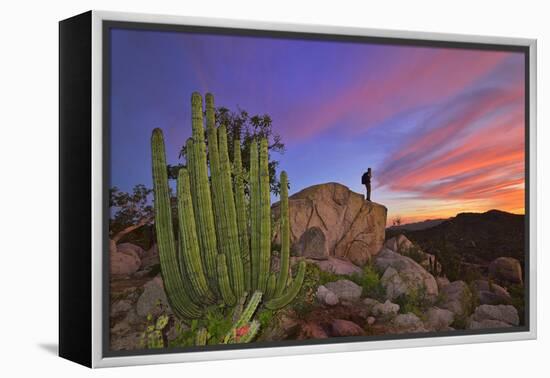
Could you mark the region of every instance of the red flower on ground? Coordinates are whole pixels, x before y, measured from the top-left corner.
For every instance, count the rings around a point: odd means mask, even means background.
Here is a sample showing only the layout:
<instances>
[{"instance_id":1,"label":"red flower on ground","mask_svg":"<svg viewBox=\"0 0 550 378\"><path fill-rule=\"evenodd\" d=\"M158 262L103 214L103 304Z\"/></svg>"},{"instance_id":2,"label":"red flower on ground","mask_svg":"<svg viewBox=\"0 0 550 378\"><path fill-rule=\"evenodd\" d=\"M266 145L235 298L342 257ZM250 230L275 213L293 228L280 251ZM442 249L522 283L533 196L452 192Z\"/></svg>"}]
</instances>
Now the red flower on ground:
<instances>
[{"instance_id":1,"label":"red flower on ground","mask_svg":"<svg viewBox=\"0 0 550 378\"><path fill-rule=\"evenodd\" d=\"M250 327L248 324L236 329L236 335L237 339L245 335L249 332Z\"/></svg>"}]
</instances>

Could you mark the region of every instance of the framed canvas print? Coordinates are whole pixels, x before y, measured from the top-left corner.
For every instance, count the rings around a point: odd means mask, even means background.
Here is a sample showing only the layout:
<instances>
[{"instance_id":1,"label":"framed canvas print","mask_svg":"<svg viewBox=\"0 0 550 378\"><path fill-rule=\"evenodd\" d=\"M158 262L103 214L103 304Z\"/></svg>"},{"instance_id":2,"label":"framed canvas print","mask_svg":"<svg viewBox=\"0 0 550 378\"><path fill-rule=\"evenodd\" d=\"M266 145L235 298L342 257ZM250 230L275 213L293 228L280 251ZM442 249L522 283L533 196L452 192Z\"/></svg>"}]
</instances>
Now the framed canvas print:
<instances>
[{"instance_id":1,"label":"framed canvas print","mask_svg":"<svg viewBox=\"0 0 550 378\"><path fill-rule=\"evenodd\" d=\"M91 11L60 22L60 356L88 366L99 367L527 339L536 338L536 158L535 100L536 44L535 40L253 22Z\"/></svg>"}]
</instances>

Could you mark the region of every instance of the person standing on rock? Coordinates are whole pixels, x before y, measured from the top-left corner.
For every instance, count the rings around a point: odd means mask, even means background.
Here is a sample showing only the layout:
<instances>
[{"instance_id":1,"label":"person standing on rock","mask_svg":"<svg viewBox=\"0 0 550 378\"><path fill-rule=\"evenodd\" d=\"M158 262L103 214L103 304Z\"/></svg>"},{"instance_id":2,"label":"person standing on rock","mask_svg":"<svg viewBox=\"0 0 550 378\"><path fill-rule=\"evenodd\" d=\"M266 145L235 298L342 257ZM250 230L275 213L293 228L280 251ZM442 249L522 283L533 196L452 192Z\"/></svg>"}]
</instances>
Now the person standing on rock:
<instances>
[{"instance_id":1,"label":"person standing on rock","mask_svg":"<svg viewBox=\"0 0 550 378\"><path fill-rule=\"evenodd\" d=\"M372 200L370 199L371 193L371 182L372 172L370 166L367 171L362 176L361 182L366 188L366 200L370 202Z\"/></svg>"}]
</instances>

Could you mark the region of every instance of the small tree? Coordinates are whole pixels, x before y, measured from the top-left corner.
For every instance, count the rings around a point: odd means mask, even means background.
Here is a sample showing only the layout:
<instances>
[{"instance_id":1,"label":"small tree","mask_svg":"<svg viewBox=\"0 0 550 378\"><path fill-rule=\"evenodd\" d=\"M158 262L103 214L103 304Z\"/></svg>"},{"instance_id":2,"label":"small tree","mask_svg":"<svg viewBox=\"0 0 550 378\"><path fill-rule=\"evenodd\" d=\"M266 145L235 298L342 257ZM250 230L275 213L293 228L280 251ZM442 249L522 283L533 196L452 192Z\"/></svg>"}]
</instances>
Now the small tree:
<instances>
[{"instance_id":1,"label":"small tree","mask_svg":"<svg viewBox=\"0 0 550 378\"><path fill-rule=\"evenodd\" d=\"M133 188L132 193L123 192L116 187L110 188L109 199L109 205L111 213L109 230L110 244L111 251L116 248L116 244L124 237L134 231L152 222L153 218L153 209L149 198L152 191L140 183Z\"/></svg>"},{"instance_id":2,"label":"small tree","mask_svg":"<svg viewBox=\"0 0 550 378\"><path fill-rule=\"evenodd\" d=\"M273 153L284 153L285 147L279 134L275 133L273 130L271 117L267 114L250 116L246 111L239 109L236 113L224 107L220 107L216 109L216 126L226 125L227 130L229 155L232 159L234 155L234 140L240 140L241 144L241 152L243 168L246 177L249 170L249 146L254 139L260 140L265 137L268 141L268 147L270 159L268 165L270 180L270 188L272 193L276 195L280 194L280 184L276 172L279 162L272 158ZM168 174L170 179L176 179L179 168L186 166L183 164L176 165L168 165ZM180 150L179 159L185 159L187 154L185 145Z\"/></svg>"},{"instance_id":3,"label":"small tree","mask_svg":"<svg viewBox=\"0 0 550 378\"><path fill-rule=\"evenodd\" d=\"M400 216L397 216L393 218L392 222L392 226L400 226L402 224L402 220Z\"/></svg>"}]
</instances>

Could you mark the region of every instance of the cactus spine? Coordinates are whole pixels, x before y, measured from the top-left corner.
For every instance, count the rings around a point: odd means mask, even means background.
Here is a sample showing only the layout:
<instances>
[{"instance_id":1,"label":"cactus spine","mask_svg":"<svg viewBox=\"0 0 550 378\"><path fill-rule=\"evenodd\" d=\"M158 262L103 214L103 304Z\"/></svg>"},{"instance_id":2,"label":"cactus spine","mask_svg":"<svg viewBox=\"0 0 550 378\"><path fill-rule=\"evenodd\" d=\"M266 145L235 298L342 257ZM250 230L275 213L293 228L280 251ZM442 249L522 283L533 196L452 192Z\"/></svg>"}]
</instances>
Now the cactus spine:
<instances>
[{"instance_id":1,"label":"cactus spine","mask_svg":"<svg viewBox=\"0 0 550 378\"><path fill-rule=\"evenodd\" d=\"M202 97L196 93L192 94L192 138L187 139L187 166L178 172L177 191L178 240L174 235L164 142L161 129L154 129L152 137L152 151L156 234L165 289L174 313L183 320L200 318L207 306L220 300L228 306L243 305L245 292L251 290L256 291L241 314L226 342L246 342L252 340L259 328L259 323L250 320L264 296L267 308L276 309L286 305L295 297L301 288L305 273L305 263L301 262L296 277L290 283L289 221L287 179L286 172L281 174L282 237L281 268L279 274L270 272L271 254L271 214L267 140L252 141L250 148L250 212L247 211L247 202L244 189L245 183L242 165L240 141L235 140L233 162L233 178L228 152L227 129L223 126L216 128L213 96L208 94L206 98L206 125L209 146L207 155L202 112ZM210 163L211 183L208 176L208 163ZM204 343L204 334L200 335L200 341Z\"/></svg>"}]
</instances>

